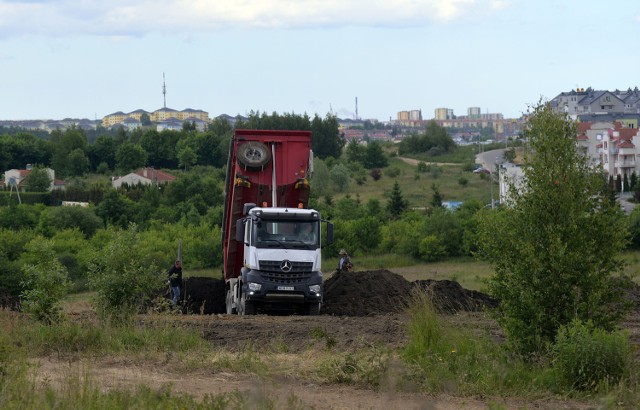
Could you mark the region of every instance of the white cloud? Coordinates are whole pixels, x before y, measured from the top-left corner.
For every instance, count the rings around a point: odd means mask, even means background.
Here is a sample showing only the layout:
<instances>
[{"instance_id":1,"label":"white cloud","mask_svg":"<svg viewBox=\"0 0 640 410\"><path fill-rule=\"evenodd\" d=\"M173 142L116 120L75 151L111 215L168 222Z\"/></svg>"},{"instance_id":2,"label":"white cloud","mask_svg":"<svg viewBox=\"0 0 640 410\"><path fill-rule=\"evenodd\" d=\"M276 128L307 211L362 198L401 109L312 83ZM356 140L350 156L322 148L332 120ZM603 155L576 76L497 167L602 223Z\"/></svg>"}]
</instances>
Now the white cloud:
<instances>
[{"instance_id":1,"label":"white cloud","mask_svg":"<svg viewBox=\"0 0 640 410\"><path fill-rule=\"evenodd\" d=\"M508 0L277 0L81 0L15 2L8 0L0 0L0 37L37 34L56 35L90 34L103 35L142 35L148 32L190 32L232 28L316 28L320 27L361 26L415 27L477 15L478 11L499 10L505 7Z\"/></svg>"}]
</instances>

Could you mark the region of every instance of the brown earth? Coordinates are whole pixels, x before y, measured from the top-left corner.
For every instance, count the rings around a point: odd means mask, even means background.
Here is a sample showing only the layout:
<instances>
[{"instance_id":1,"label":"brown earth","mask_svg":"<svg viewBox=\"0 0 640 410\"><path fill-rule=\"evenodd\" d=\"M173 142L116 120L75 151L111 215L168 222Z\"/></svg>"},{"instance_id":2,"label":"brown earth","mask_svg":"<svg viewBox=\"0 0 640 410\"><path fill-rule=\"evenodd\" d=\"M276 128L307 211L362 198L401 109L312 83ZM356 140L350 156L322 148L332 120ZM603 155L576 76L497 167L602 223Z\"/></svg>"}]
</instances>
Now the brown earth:
<instances>
[{"instance_id":1,"label":"brown earth","mask_svg":"<svg viewBox=\"0 0 640 410\"><path fill-rule=\"evenodd\" d=\"M403 311L413 289L424 289L445 322L479 335L489 334L498 340L505 339L499 327L483 310L485 306L495 306L496 301L481 293L464 289L455 281L428 280L409 282L401 276L386 270L334 274L325 281L325 296L322 314L318 316L277 316L267 315L245 316L220 314L224 311L224 281L208 278L188 278L185 282L186 312L206 314L158 315L141 315L138 320L145 325L167 320L179 328L196 329L207 340L226 351L241 352L251 345L254 351L272 352L272 360L295 361L302 366L306 357L314 352L356 352L363 347L381 346L396 350L406 344L408 315ZM477 397L455 397L455 392L433 396L421 393L414 389L398 391L391 380L376 391L340 384L317 384L308 380L297 380L294 375L282 374L267 379L240 373L201 369L187 370L179 355L168 355L163 361L112 357L68 362L52 357L38 359L38 379L60 384L78 369L104 391L119 388L134 389L142 383L154 389L169 389L199 397L206 395L239 391L257 399L261 397L277 398L276 408L285 407L292 393L303 405L299 408L334 409L459 409L482 409L497 405L506 408L578 409L595 408L591 403L550 399L530 400ZM640 345L640 310L636 310L623 324L634 344ZM630 301L640 302L640 289L637 285L628 292Z\"/></svg>"},{"instance_id":2,"label":"brown earth","mask_svg":"<svg viewBox=\"0 0 640 410\"><path fill-rule=\"evenodd\" d=\"M382 269L382 270L336 273L332 274L324 283L324 302L321 315L365 317L366 316L397 313L404 310L414 288L424 290L438 311L445 313L454 313L460 311L481 311L486 307L493 307L497 305L497 301L480 292L464 289L456 281L444 280L425 280L410 282L398 274ZM225 313L225 297L224 282L220 279L192 277L186 279L183 288L183 313Z\"/></svg>"}]
</instances>

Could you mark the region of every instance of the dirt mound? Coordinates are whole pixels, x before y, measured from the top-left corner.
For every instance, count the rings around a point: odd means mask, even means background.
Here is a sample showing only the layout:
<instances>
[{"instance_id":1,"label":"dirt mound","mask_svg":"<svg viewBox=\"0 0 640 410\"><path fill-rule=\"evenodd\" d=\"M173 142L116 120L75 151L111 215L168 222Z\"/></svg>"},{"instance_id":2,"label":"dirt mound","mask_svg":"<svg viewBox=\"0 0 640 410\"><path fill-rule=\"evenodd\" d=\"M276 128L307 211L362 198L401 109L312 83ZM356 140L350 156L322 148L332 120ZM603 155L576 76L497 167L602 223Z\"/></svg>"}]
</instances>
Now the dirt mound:
<instances>
[{"instance_id":1,"label":"dirt mound","mask_svg":"<svg viewBox=\"0 0 640 410\"><path fill-rule=\"evenodd\" d=\"M185 302L183 310L187 313L209 314L226 313L225 298L225 280L203 277L189 277L184 280L183 284L182 297Z\"/></svg>"},{"instance_id":2,"label":"dirt mound","mask_svg":"<svg viewBox=\"0 0 640 410\"><path fill-rule=\"evenodd\" d=\"M447 280L422 280L410 282L400 275L386 270L336 273L324 282L324 302L321 313L326 315L343 316L365 316L395 313L402 311L405 307L413 287L425 290L439 312L450 313L461 311L480 311L487 307L497 307L496 300L480 292L464 289L458 282ZM204 277L191 277L185 279L183 289L184 313L207 314L226 313L224 280Z\"/></svg>"},{"instance_id":3,"label":"dirt mound","mask_svg":"<svg viewBox=\"0 0 640 410\"><path fill-rule=\"evenodd\" d=\"M325 281L324 288L325 294L322 312L329 315L344 316L363 316L398 312L404 308L411 289L412 284L398 274L385 270L350 272L342 273L338 272Z\"/></svg>"},{"instance_id":4,"label":"dirt mound","mask_svg":"<svg viewBox=\"0 0 640 410\"><path fill-rule=\"evenodd\" d=\"M4 289L0 288L0 308L7 308L13 310L20 310L20 299L10 293Z\"/></svg>"},{"instance_id":5,"label":"dirt mound","mask_svg":"<svg viewBox=\"0 0 640 410\"><path fill-rule=\"evenodd\" d=\"M483 293L476 291L463 288L458 282L449 280L416 280L413 285L425 291L431 300L435 308L440 312L452 313L460 311L481 311L486 307L498 307L498 301Z\"/></svg>"}]
</instances>

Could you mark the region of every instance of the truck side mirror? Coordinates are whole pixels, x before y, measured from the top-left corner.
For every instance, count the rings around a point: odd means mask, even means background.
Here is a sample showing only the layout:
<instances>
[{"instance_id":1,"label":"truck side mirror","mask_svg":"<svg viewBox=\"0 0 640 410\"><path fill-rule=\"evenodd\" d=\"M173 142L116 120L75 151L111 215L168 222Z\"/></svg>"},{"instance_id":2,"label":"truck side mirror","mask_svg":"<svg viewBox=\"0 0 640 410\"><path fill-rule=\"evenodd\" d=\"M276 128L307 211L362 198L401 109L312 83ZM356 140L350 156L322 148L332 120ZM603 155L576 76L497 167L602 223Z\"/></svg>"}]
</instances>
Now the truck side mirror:
<instances>
[{"instance_id":1,"label":"truck side mirror","mask_svg":"<svg viewBox=\"0 0 640 410\"><path fill-rule=\"evenodd\" d=\"M326 239L327 245L331 245L334 241L334 228L332 223L328 222L327 223L327 237Z\"/></svg>"},{"instance_id":2,"label":"truck side mirror","mask_svg":"<svg viewBox=\"0 0 640 410\"><path fill-rule=\"evenodd\" d=\"M235 238L236 242L244 242L244 220L239 218L236 222L236 229Z\"/></svg>"}]
</instances>

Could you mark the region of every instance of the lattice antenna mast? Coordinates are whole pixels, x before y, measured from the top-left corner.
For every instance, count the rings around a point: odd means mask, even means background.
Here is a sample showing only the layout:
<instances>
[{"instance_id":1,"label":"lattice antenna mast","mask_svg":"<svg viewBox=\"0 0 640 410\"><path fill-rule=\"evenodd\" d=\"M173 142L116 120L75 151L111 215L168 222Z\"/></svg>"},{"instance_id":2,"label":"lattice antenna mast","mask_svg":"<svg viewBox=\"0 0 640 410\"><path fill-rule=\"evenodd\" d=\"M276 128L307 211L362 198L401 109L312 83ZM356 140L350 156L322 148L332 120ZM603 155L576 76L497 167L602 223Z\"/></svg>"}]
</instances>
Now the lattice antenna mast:
<instances>
[{"instance_id":1,"label":"lattice antenna mast","mask_svg":"<svg viewBox=\"0 0 640 410\"><path fill-rule=\"evenodd\" d=\"M163 85L162 89L164 102L164 108L166 108L166 85L165 78L165 74L163 71Z\"/></svg>"}]
</instances>

